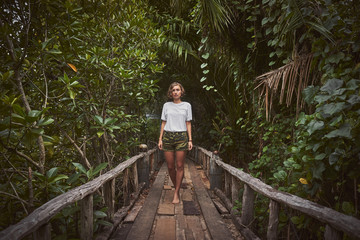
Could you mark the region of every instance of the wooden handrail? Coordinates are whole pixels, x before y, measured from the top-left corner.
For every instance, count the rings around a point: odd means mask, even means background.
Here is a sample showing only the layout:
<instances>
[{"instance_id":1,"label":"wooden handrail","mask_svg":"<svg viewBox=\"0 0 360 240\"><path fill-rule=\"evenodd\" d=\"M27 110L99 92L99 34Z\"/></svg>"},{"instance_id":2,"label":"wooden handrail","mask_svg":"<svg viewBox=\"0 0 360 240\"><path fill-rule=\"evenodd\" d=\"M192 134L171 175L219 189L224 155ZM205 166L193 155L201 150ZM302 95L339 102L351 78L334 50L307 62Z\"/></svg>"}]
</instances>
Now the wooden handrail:
<instances>
[{"instance_id":1,"label":"wooden handrail","mask_svg":"<svg viewBox=\"0 0 360 240\"><path fill-rule=\"evenodd\" d=\"M325 239L329 238L334 239L333 231L341 231L356 239L360 239L360 220L354 217L343 214L332 209L288 193L277 190L258 179L228 164L224 163L220 157L203 148L195 146L193 151L199 151L203 154L193 153L196 157L195 161L200 161L203 167L212 166L211 162L213 162L228 173L234 178L241 181L245 184L245 190L250 191L246 186L270 199L271 209L277 209L273 204L281 203L286 205L291 208L299 211L323 223L327 224L325 235ZM225 183L226 192L230 187L226 185L232 183ZM277 216L278 214L270 213L271 217ZM207 172L214 172L214 170L204 169ZM243 211L250 211L247 208L247 210L243 208ZM211 176L209 176L211 184ZM243 212L242 215L247 215ZM243 200L244 202L244 195Z\"/></svg>"},{"instance_id":2,"label":"wooden handrail","mask_svg":"<svg viewBox=\"0 0 360 240\"><path fill-rule=\"evenodd\" d=\"M86 183L58 196L47 202L35 210L29 215L16 224L11 226L0 232L0 239L20 239L31 233L35 231L49 222L51 218L55 216L58 212L64 208L69 205L85 198L90 195L96 191L106 183L114 179L122 172L127 168L132 165L138 160L142 158L147 157L155 153L158 150L156 148L132 157L129 159L121 163L116 167L110 170L104 174ZM91 200L91 207L92 205L92 198Z\"/></svg>"}]
</instances>

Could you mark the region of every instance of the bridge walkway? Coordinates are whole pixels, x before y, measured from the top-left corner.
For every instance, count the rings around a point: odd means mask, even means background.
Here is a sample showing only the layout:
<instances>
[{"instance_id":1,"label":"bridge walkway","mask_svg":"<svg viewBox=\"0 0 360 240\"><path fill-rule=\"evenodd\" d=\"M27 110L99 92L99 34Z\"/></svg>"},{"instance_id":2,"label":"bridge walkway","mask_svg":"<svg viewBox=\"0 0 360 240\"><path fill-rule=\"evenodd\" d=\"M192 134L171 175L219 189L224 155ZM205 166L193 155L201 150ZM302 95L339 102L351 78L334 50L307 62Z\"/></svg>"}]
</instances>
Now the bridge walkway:
<instances>
[{"instance_id":1,"label":"bridge walkway","mask_svg":"<svg viewBox=\"0 0 360 240\"><path fill-rule=\"evenodd\" d=\"M180 192L180 203L175 205L171 203L174 191L174 187L167 173L166 163L163 164L158 173L146 198L140 199L134 206L122 224L117 228L116 232L112 235L111 239L129 239L134 240L138 239L163 240L176 240L219 239L223 240L228 239L242 239L240 234L232 223L231 219L225 218L226 214L221 215L213 203L214 195L209 191L210 185L209 181L200 166L196 166L192 161L186 160L184 178Z\"/></svg>"}]
</instances>

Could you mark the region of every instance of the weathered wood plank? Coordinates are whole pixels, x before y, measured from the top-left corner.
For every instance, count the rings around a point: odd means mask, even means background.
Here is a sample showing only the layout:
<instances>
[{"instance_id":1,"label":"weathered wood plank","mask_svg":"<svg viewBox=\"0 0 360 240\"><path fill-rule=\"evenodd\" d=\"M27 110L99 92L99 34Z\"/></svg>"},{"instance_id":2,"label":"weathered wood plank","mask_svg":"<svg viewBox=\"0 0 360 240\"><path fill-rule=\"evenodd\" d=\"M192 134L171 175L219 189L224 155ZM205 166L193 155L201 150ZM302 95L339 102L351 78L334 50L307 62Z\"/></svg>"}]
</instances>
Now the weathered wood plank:
<instances>
[{"instance_id":1,"label":"weathered wood plank","mask_svg":"<svg viewBox=\"0 0 360 240\"><path fill-rule=\"evenodd\" d=\"M235 205L235 203L239 198L240 183L239 182L237 178L233 176L230 178L232 179L231 184L231 196L232 204Z\"/></svg>"},{"instance_id":2,"label":"weathered wood plank","mask_svg":"<svg viewBox=\"0 0 360 240\"><path fill-rule=\"evenodd\" d=\"M80 235L82 240L91 240L93 237L93 195L91 194L87 196L82 200L81 201L81 208L80 227Z\"/></svg>"},{"instance_id":3,"label":"weathered wood plank","mask_svg":"<svg viewBox=\"0 0 360 240\"><path fill-rule=\"evenodd\" d=\"M165 179L167 168L166 162L164 163L159 171L155 180L142 208L131 229L126 239L133 240L139 240L148 239L151 233L152 226L154 221L157 210L161 195L161 193Z\"/></svg>"},{"instance_id":4,"label":"weathered wood plank","mask_svg":"<svg viewBox=\"0 0 360 240\"><path fill-rule=\"evenodd\" d=\"M113 180L110 180L103 185L104 195L104 200L107 207L108 217L111 221L113 220L115 211L115 179L111 179Z\"/></svg>"},{"instance_id":5,"label":"weathered wood plank","mask_svg":"<svg viewBox=\"0 0 360 240\"><path fill-rule=\"evenodd\" d=\"M48 222L48 224L46 224L42 226L36 231L34 233L34 239L37 240L50 240L51 238L51 226Z\"/></svg>"},{"instance_id":6,"label":"weathered wood plank","mask_svg":"<svg viewBox=\"0 0 360 240\"><path fill-rule=\"evenodd\" d=\"M202 182L193 163L189 162L188 164L191 175L192 181L196 194L200 207L207 225L209 231L211 236L214 240L221 239L221 240L226 239L232 239L231 233L222 220L220 215L217 211L215 207Z\"/></svg>"},{"instance_id":7,"label":"weathered wood plank","mask_svg":"<svg viewBox=\"0 0 360 240\"><path fill-rule=\"evenodd\" d=\"M46 223L61 210L67 206L78 201L82 199L88 195L93 193L99 189L103 184L111 179L116 177L125 169L137 161L138 159L143 157L146 153L141 153L123 162L113 169L85 184L84 184L56 197L49 201L33 211L30 215L23 219L18 223L9 227L1 232L0 233L0 238L7 239L20 239L24 237L37 229ZM147 152L147 154L157 151L157 149L155 148Z\"/></svg>"},{"instance_id":8,"label":"weathered wood plank","mask_svg":"<svg viewBox=\"0 0 360 240\"><path fill-rule=\"evenodd\" d=\"M154 237L154 240L174 240L176 239L175 228L176 230L175 222L175 218L173 217L168 217L164 218L161 218L157 219Z\"/></svg>"},{"instance_id":9,"label":"weathered wood plank","mask_svg":"<svg viewBox=\"0 0 360 240\"><path fill-rule=\"evenodd\" d=\"M170 201L170 203L160 203L158 210L158 214L161 215L174 215L175 211L174 207L174 203L173 205Z\"/></svg>"},{"instance_id":10,"label":"weathered wood plank","mask_svg":"<svg viewBox=\"0 0 360 240\"><path fill-rule=\"evenodd\" d=\"M135 220L138 214L142 207L141 205L135 205L127 215L124 220L124 223L133 223Z\"/></svg>"},{"instance_id":11,"label":"weathered wood plank","mask_svg":"<svg viewBox=\"0 0 360 240\"><path fill-rule=\"evenodd\" d=\"M269 222L267 232L267 239L270 240L274 240L278 239L277 232L278 225L279 221L279 204L275 201L270 199L269 208L270 212L269 217Z\"/></svg>"},{"instance_id":12,"label":"weathered wood plank","mask_svg":"<svg viewBox=\"0 0 360 240\"><path fill-rule=\"evenodd\" d=\"M223 173L223 169L217 165L214 158L210 158L209 172L210 188L212 191L215 187L217 188L221 188L223 184L222 177Z\"/></svg>"},{"instance_id":13,"label":"weathered wood plank","mask_svg":"<svg viewBox=\"0 0 360 240\"><path fill-rule=\"evenodd\" d=\"M246 184L244 186L244 190L242 202L242 214L241 218L242 224L250 228L250 225L254 218L254 205L255 195L253 190Z\"/></svg>"},{"instance_id":14,"label":"weathered wood plank","mask_svg":"<svg viewBox=\"0 0 360 240\"><path fill-rule=\"evenodd\" d=\"M222 162L220 158L216 158L216 163L233 175L233 176L249 185L252 189L261 194L273 200L286 205L290 207L308 215L322 222L330 224L334 228L344 232L350 236L359 239L360 237L360 220L354 217L346 215L329 208L325 207L321 205L288 193L277 190L246 173L232 166Z\"/></svg>"},{"instance_id":15,"label":"weathered wood plank","mask_svg":"<svg viewBox=\"0 0 360 240\"><path fill-rule=\"evenodd\" d=\"M113 225L111 226L105 226L103 231L97 235L96 240L105 240L109 239L111 235L115 232L119 225L127 215L128 211L133 207L135 203L138 199L145 186L145 183L141 183L140 182L138 191L132 194L132 199L129 206L126 206L120 209L114 214L114 218ZM121 234L123 234L123 230L121 230ZM127 226L131 224L125 224ZM128 231L126 230L126 236ZM122 239L124 238L119 238Z\"/></svg>"},{"instance_id":16,"label":"weathered wood plank","mask_svg":"<svg viewBox=\"0 0 360 240\"><path fill-rule=\"evenodd\" d=\"M332 227L328 225L327 224L325 228L324 239L327 240L339 240L343 239L343 234L340 232L332 228Z\"/></svg>"},{"instance_id":17,"label":"weathered wood plank","mask_svg":"<svg viewBox=\"0 0 360 240\"><path fill-rule=\"evenodd\" d=\"M220 214L228 214L229 212L223 205L219 200L215 199L213 199L213 202Z\"/></svg>"},{"instance_id":18,"label":"weathered wood plank","mask_svg":"<svg viewBox=\"0 0 360 240\"><path fill-rule=\"evenodd\" d=\"M233 208L233 206L231 202L223 192L219 189L215 188L214 190L215 194L219 197L224 204L227 209L230 213L232 220L237 229L241 232L242 236L247 240L260 240L260 238L255 235L252 231L241 223L241 220L239 211Z\"/></svg>"}]
</instances>

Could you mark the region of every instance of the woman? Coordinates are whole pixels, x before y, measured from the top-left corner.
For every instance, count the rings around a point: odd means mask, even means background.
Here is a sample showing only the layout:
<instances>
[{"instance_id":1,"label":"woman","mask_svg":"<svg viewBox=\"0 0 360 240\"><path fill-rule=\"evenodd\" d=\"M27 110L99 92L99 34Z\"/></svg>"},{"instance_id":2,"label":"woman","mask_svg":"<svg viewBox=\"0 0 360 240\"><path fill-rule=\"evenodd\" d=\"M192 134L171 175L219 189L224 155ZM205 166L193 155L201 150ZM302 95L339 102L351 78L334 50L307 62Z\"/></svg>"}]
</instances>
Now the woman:
<instances>
[{"instance_id":1,"label":"woman","mask_svg":"<svg viewBox=\"0 0 360 240\"><path fill-rule=\"evenodd\" d=\"M181 101L181 97L185 94L185 90L181 84L177 82L173 82L169 87L167 96L173 100L164 104L161 117L162 121L158 146L160 150L164 150L164 155L167 163L169 175L175 187L175 191L172 203L176 204L180 202L179 196L179 192L184 174L184 164L186 155L186 151L192 149L191 124L192 116L191 105L187 102ZM175 157L176 159L176 169L175 166Z\"/></svg>"}]
</instances>

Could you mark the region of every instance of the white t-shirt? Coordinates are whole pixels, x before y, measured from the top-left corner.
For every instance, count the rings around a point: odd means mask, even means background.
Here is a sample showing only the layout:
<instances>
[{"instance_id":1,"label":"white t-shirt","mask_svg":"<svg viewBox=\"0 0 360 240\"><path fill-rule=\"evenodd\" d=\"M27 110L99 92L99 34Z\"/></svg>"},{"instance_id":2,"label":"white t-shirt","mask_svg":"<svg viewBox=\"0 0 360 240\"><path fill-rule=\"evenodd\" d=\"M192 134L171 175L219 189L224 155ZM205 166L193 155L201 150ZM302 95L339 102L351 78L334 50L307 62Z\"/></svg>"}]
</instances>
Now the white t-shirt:
<instances>
[{"instance_id":1,"label":"white t-shirt","mask_svg":"<svg viewBox=\"0 0 360 240\"><path fill-rule=\"evenodd\" d=\"M191 121L192 119L192 112L190 103L186 102L183 102L176 104L173 102L166 102L163 106L162 112L161 119L166 122L164 129L165 131L174 132L180 132L187 131L186 125L186 121Z\"/></svg>"}]
</instances>

